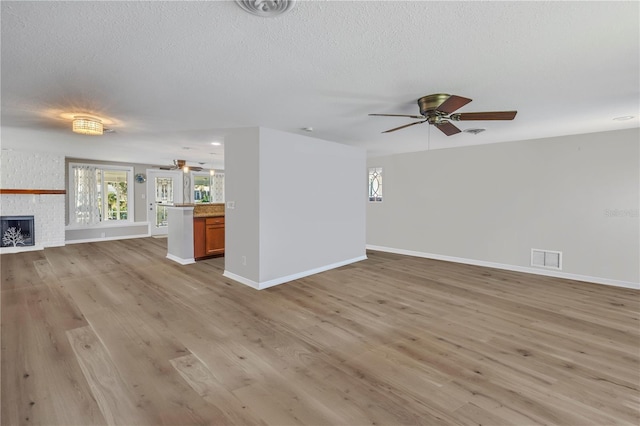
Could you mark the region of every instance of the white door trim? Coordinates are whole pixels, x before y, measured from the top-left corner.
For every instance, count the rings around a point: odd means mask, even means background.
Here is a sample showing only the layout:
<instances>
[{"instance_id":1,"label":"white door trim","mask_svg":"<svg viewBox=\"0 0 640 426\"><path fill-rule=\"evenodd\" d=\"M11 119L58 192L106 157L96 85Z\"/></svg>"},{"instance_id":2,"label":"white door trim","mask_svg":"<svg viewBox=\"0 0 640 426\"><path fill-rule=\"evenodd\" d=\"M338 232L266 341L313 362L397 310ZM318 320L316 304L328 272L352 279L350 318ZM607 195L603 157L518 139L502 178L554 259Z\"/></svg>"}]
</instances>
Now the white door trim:
<instances>
[{"instance_id":1,"label":"white door trim","mask_svg":"<svg viewBox=\"0 0 640 426\"><path fill-rule=\"evenodd\" d=\"M166 226L156 226L156 206L157 206L155 194L156 194L155 182L157 177L168 177L173 178L173 199L164 203L167 205L171 205L183 202L183 172L179 170L169 170L147 169L147 191L146 208L149 225L149 229L150 235L166 235L168 231Z\"/></svg>"}]
</instances>

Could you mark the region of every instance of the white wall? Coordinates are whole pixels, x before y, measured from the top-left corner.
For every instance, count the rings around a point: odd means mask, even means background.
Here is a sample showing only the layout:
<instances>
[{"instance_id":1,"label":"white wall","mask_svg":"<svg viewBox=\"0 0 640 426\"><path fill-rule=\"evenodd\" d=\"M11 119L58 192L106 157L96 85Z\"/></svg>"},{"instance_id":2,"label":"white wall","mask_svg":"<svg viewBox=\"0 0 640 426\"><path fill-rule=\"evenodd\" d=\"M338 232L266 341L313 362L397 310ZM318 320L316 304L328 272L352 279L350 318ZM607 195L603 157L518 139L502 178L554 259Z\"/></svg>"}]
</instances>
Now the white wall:
<instances>
[{"instance_id":1,"label":"white wall","mask_svg":"<svg viewBox=\"0 0 640 426\"><path fill-rule=\"evenodd\" d=\"M146 175L148 169L152 169L154 166L147 164L136 164L75 158L66 157L65 162L65 186L67 190L67 201L65 213L65 223L67 226L65 233L65 237L66 243L71 244L107 240L133 238L137 238L149 235L149 224L147 214L148 205L146 183L140 183L134 182L133 187L133 200L129 203L129 208L133 207L133 214L134 222L116 223L103 223L98 226L82 227L73 226L69 228L68 196L74 189L70 187L69 180L69 163L97 164L101 165L108 164L129 167L133 167L133 174L141 173Z\"/></svg>"},{"instance_id":2,"label":"white wall","mask_svg":"<svg viewBox=\"0 0 640 426\"><path fill-rule=\"evenodd\" d=\"M551 272L530 267L530 248L563 251L563 267L561 276L603 283L640 288L640 228L639 224L640 184L640 137L638 129L626 130L405 154L369 159L369 166L383 166L384 202L377 204L369 203L367 209L367 245L373 248L496 266L546 274Z\"/></svg>"},{"instance_id":3,"label":"white wall","mask_svg":"<svg viewBox=\"0 0 640 426\"><path fill-rule=\"evenodd\" d=\"M364 150L345 145L270 129L260 128L260 279L262 283L320 268L363 259L366 254L366 154Z\"/></svg>"},{"instance_id":4,"label":"white wall","mask_svg":"<svg viewBox=\"0 0 640 426\"><path fill-rule=\"evenodd\" d=\"M134 176L139 173L146 174L148 169L154 168L154 166L149 164L143 164L93 160L89 159L73 158L68 157L65 161L65 184L68 192L70 190L69 185L68 167L69 163L98 164L104 164L124 166L134 168ZM148 222L147 213L146 184L136 182L134 186L134 222ZM69 222L68 213L65 222L65 224Z\"/></svg>"},{"instance_id":5,"label":"white wall","mask_svg":"<svg viewBox=\"0 0 640 426\"><path fill-rule=\"evenodd\" d=\"M225 161L227 201L236 202L236 210L227 210L227 239L225 275L257 288L264 288L318 272L364 259L366 236L365 220L366 180L366 154L363 149L270 129L260 128L259 133L248 135L253 139L238 143L234 140L225 143ZM258 240L245 235L238 239L236 233L256 227L258 223ZM247 200L253 210L250 215L244 211ZM242 265L242 256L246 256L247 265ZM237 184L237 179L245 180L244 184Z\"/></svg>"},{"instance_id":6,"label":"white wall","mask_svg":"<svg viewBox=\"0 0 640 426\"><path fill-rule=\"evenodd\" d=\"M259 272L259 193L260 189L259 162L259 128L247 128L245 129L236 129L225 136L225 188L227 207L225 214L225 275L233 274L234 279L243 279L256 283L260 281ZM229 202L235 203L235 209L228 209Z\"/></svg>"},{"instance_id":7,"label":"white wall","mask_svg":"<svg viewBox=\"0 0 640 426\"><path fill-rule=\"evenodd\" d=\"M2 253L7 252L24 251L39 248L58 246L64 245L65 237L64 231L65 215L65 195L61 194L50 195L46 194L38 195L28 195L2 194L0 200L0 215L6 216L25 215L34 216L35 236L35 247L4 248ZM65 190L65 169L64 156L55 154L26 152L11 150L2 150L0 156L0 188L5 189L38 189Z\"/></svg>"}]
</instances>

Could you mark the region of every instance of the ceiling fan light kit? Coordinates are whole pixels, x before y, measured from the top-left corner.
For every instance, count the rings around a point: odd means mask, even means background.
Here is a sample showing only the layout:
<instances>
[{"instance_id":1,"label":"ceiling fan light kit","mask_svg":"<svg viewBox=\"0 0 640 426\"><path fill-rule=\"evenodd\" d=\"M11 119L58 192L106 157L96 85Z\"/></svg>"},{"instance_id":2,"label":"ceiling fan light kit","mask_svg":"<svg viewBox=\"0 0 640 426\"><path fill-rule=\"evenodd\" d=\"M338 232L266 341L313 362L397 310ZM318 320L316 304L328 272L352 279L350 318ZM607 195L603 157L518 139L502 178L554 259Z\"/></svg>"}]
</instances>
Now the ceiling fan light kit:
<instances>
[{"instance_id":1,"label":"ceiling fan light kit","mask_svg":"<svg viewBox=\"0 0 640 426\"><path fill-rule=\"evenodd\" d=\"M180 159L172 161L175 163L171 166L160 166L159 168L162 170L181 170L185 173L187 173L191 171L197 172L202 170L204 168L197 166L189 166L187 165L185 160Z\"/></svg>"},{"instance_id":2,"label":"ceiling fan light kit","mask_svg":"<svg viewBox=\"0 0 640 426\"><path fill-rule=\"evenodd\" d=\"M494 120L513 120L518 112L516 111L472 112L468 113L453 113L457 110L473 100L456 95L442 94L433 94L419 98L417 101L421 115L387 114L368 114L371 116L384 116L405 117L423 120L383 131L383 133L388 133L418 124L427 122L436 127L446 135L450 136L461 132L461 130L450 121ZM468 132L476 134L486 129L481 129L476 132Z\"/></svg>"}]
</instances>

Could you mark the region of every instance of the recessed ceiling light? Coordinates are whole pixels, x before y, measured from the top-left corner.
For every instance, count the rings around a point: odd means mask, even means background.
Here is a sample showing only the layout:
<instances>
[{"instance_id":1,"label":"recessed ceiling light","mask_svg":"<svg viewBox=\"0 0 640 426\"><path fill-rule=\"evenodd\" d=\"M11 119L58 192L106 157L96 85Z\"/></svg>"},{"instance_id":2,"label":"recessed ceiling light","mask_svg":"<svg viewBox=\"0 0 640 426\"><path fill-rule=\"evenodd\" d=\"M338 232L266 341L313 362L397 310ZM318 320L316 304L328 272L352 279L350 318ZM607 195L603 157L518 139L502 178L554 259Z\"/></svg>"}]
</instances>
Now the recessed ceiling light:
<instances>
[{"instance_id":1,"label":"recessed ceiling light","mask_svg":"<svg viewBox=\"0 0 640 426\"><path fill-rule=\"evenodd\" d=\"M620 116L622 117L617 117L613 118L613 120L618 121L623 121L630 120L634 118L634 116Z\"/></svg>"},{"instance_id":2,"label":"recessed ceiling light","mask_svg":"<svg viewBox=\"0 0 640 426\"><path fill-rule=\"evenodd\" d=\"M211 145L215 146L219 146L222 144L219 142L211 142Z\"/></svg>"},{"instance_id":3,"label":"recessed ceiling light","mask_svg":"<svg viewBox=\"0 0 640 426\"><path fill-rule=\"evenodd\" d=\"M187 146L181 148L184 150L189 150L193 148L189 147L185 147Z\"/></svg>"},{"instance_id":4,"label":"recessed ceiling light","mask_svg":"<svg viewBox=\"0 0 640 426\"><path fill-rule=\"evenodd\" d=\"M312 132L315 130L311 127L306 127L301 129L304 131L307 132Z\"/></svg>"}]
</instances>

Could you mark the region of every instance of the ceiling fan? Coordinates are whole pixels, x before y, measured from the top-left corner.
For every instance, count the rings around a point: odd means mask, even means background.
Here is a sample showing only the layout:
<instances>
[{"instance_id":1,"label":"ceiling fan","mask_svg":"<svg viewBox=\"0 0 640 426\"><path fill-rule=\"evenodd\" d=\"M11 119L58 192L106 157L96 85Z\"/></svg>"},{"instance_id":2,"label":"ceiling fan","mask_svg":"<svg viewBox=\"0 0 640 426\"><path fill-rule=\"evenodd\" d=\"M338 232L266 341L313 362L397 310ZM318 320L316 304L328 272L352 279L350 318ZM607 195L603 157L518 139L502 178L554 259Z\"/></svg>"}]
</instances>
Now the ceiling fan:
<instances>
[{"instance_id":1,"label":"ceiling fan","mask_svg":"<svg viewBox=\"0 0 640 426\"><path fill-rule=\"evenodd\" d=\"M177 160L173 160L174 165L170 166L160 166L159 168L162 170L183 170L185 166L188 167L188 170L193 171L200 171L204 168L197 166L189 166L187 165L185 160L181 160L179 159Z\"/></svg>"},{"instance_id":2,"label":"ceiling fan","mask_svg":"<svg viewBox=\"0 0 640 426\"><path fill-rule=\"evenodd\" d=\"M511 120L516 116L517 111L476 112L458 113L452 113L473 100L456 95L442 94L432 94L420 98L417 102L420 109L420 115L388 114L368 114L371 116L380 116L407 117L422 120L381 132L388 133L418 124L427 122L436 127L446 135L450 136L461 132L462 131L451 122L454 121L493 120Z\"/></svg>"}]
</instances>

